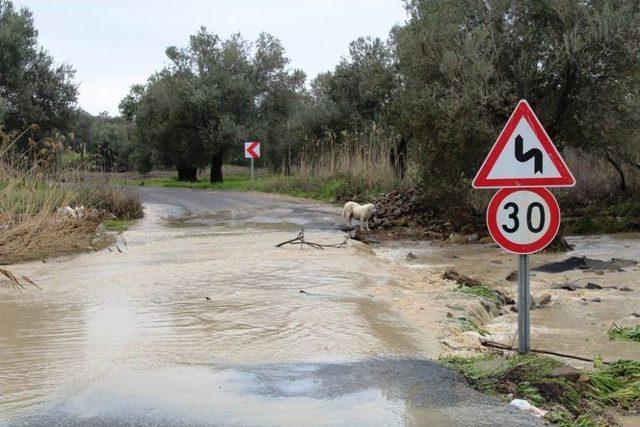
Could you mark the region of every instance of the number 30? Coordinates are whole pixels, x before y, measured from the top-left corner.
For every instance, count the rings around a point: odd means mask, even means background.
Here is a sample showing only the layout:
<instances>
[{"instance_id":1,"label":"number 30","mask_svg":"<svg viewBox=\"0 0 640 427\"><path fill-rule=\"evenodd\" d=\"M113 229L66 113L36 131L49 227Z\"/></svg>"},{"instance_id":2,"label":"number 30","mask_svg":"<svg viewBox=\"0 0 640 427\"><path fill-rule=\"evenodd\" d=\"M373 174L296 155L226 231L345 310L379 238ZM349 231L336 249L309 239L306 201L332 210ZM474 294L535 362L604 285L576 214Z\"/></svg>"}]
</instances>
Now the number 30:
<instances>
[{"instance_id":1,"label":"number 30","mask_svg":"<svg viewBox=\"0 0 640 427\"><path fill-rule=\"evenodd\" d=\"M543 230L545 223L545 213L543 205L538 202L533 202L528 206L526 214L526 221L528 230L533 233L538 233ZM502 225L502 229L508 233L514 233L520 228L520 222L518 218L519 209L517 204L513 202L509 202L504 205L503 209L511 211L508 217L512 220L512 225L507 227L506 223ZM532 220L533 210L536 207L539 211L539 221L537 227L534 227Z\"/></svg>"}]
</instances>

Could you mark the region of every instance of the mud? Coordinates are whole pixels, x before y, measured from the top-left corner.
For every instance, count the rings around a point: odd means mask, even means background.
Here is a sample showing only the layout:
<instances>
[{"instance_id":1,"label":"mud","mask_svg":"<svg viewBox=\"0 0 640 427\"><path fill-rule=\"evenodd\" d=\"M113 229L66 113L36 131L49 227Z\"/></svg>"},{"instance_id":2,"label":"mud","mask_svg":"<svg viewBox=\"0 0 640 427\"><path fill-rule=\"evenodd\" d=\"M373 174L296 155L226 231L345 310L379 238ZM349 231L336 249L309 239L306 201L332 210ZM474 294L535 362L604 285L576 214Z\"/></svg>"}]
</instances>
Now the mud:
<instances>
[{"instance_id":1,"label":"mud","mask_svg":"<svg viewBox=\"0 0 640 427\"><path fill-rule=\"evenodd\" d=\"M531 275L532 292L535 300L549 299L549 303L531 312L532 348L558 351L585 357L603 356L605 360L636 359L640 358L640 344L633 342L611 341L606 333L613 323L626 326L638 325L638 318L633 315L640 306L640 274L638 266L626 260L635 260L640 252L640 234L631 233L619 235L578 237L567 238L576 248L568 254L578 260L614 260L605 264L616 266L607 272L600 263L592 263L597 269L572 269L558 273L533 271ZM378 249L380 256L422 272L443 271L450 268L485 283L504 294L516 298L517 284L507 279L517 266L516 256L508 254L491 244L452 245L435 242L397 242ZM449 311L455 318L464 310L480 323L486 338L513 345L517 343L517 314L505 308L496 316L484 316L473 303L473 296L467 304L455 303L458 310ZM466 332L455 339L444 339L454 354L473 354L483 350L478 344L479 333ZM532 255L531 261L534 270L539 266L561 262L567 258L566 254L543 253ZM574 284L574 292L554 288L562 284ZM588 283L595 283L603 289L587 289ZM416 299L417 295L411 295L411 304L420 304ZM424 326L417 312L415 322ZM447 285L440 284L440 288L445 290ZM409 251L414 256L407 258Z\"/></svg>"}]
</instances>

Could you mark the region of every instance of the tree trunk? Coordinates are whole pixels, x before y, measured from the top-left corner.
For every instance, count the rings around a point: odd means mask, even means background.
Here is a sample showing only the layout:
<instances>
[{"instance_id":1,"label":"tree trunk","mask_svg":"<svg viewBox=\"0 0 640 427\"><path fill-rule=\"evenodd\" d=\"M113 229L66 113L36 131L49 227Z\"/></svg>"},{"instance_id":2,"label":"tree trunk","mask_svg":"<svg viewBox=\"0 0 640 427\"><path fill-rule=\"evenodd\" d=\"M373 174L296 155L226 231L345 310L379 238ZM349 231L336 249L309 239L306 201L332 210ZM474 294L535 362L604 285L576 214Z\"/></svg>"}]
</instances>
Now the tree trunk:
<instances>
[{"instance_id":1,"label":"tree trunk","mask_svg":"<svg viewBox=\"0 0 640 427\"><path fill-rule=\"evenodd\" d=\"M197 181L197 167L189 166L177 166L178 177L178 181L184 181L193 182Z\"/></svg>"},{"instance_id":2,"label":"tree trunk","mask_svg":"<svg viewBox=\"0 0 640 427\"><path fill-rule=\"evenodd\" d=\"M223 158L222 154L218 153L213 153L211 161L210 182L212 183L219 182L223 182L223 175L222 170Z\"/></svg>"},{"instance_id":3,"label":"tree trunk","mask_svg":"<svg viewBox=\"0 0 640 427\"><path fill-rule=\"evenodd\" d=\"M403 138L396 143L396 146L392 150L390 154L390 159L395 171L395 176L401 179L404 179L406 172L407 141L407 139Z\"/></svg>"},{"instance_id":4,"label":"tree trunk","mask_svg":"<svg viewBox=\"0 0 640 427\"><path fill-rule=\"evenodd\" d=\"M619 187L622 192L625 192L627 188L626 179L624 172L621 165L617 163L613 157L609 154L605 155L610 164L611 163L618 173L620 177L620 185Z\"/></svg>"}]
</instances>

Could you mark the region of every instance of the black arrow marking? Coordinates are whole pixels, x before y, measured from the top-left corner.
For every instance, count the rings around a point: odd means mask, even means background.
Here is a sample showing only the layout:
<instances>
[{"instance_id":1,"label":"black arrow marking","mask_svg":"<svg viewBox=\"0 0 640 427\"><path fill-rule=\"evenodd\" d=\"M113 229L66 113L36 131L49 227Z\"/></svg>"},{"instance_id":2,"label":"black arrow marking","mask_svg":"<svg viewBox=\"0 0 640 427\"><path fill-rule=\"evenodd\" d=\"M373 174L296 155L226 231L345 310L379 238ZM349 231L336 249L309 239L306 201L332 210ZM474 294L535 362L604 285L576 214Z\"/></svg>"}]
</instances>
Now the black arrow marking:
<instances>
[{"instance_id":1,"label":"black arrow marking","mask_svg":"<svg viewBox=\"0 0 640 427\"><path fill-rule=\"evenodd\" d=\"M534 157L534 173L543 173L543 155L541 150L535 148L528 150L525 154L524 149L524 142L522 137L519 134L515 139L515 156L517 161L521 162L525 162Z\"/></svg>"}]
</instances>

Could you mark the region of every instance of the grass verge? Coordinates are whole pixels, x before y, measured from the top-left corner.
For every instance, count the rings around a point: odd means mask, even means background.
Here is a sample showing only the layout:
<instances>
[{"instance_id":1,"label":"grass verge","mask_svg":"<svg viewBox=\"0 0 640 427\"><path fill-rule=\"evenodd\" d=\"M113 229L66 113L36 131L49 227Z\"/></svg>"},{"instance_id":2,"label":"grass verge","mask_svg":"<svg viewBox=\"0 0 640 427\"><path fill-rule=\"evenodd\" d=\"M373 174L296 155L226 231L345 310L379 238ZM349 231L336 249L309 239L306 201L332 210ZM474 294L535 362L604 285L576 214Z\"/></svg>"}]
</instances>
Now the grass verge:
<instances>
[{"instance_id":1,"label":"grass verge","mask_svg":"<svg viewBox=\"0 0 640 427\"><path fill-rule=\"evenodd\" d=\"M494 355L486 355L472 358L454 357L441 358L441 362L446 366L461 373L469 384L480 391L498 396L508 400L516 398L528 400L531 404L550 411L545 417L550 422L565 426L590 426L615 424L611 412L616 411L624 413L640 410L640 361L620 361L606 365L597 362L593 370L571 375L562 375L560 368L568 368L561 361L540 355L528 354L506 358Z\"/></svg>"},{"instance_id":2,"label":"grass verge","mask_svg":"<svg viewBox=\"0 0 640 427\"><path fill-rule=\"evenodd\" d=\"M244 191L257 191L271 193L276 193L318 200L330 203L337 203L349 200L369 200L386 191L390 191L392 187L371 187L365 182L345 177L326 178L310 177L273 175L260 176L256 178L256 183L252 185L250 175L229 175L220 183L211 183L207 180L200 180L193 182L178 181L176 177L168 177L141 179L128 179L123 182L129 185L140 185L161 187Z\"/></svg>"}]
</instances>

